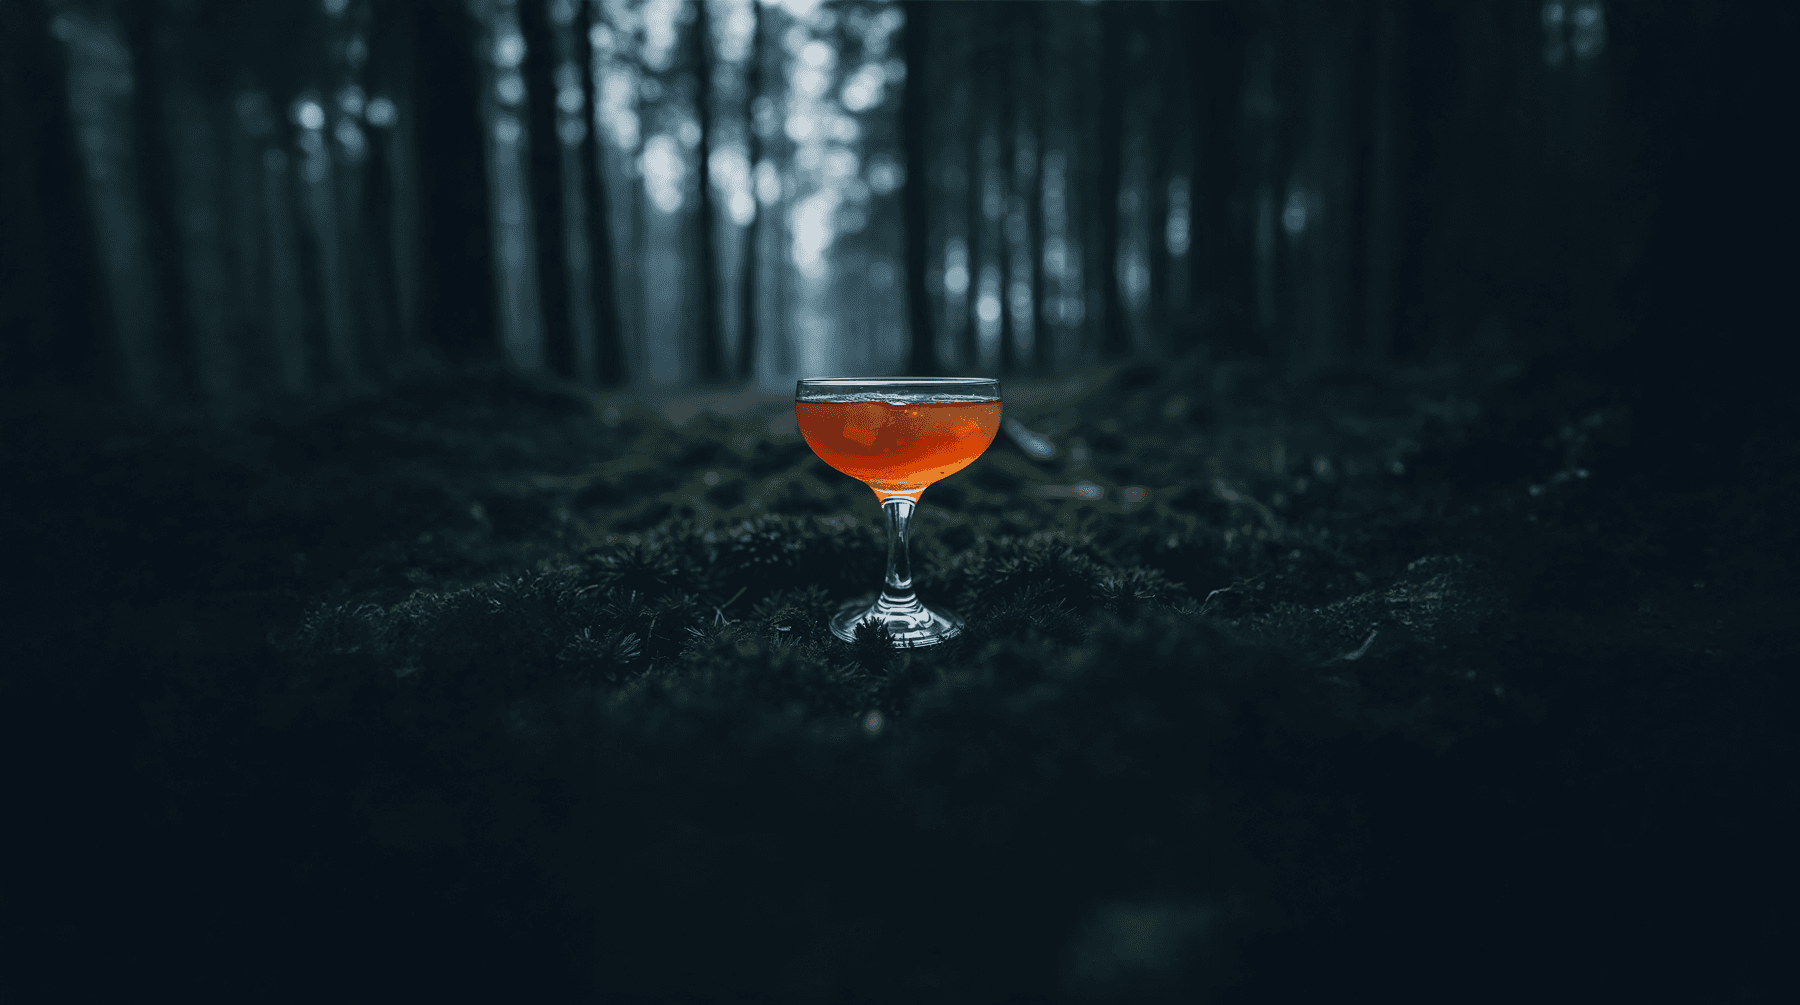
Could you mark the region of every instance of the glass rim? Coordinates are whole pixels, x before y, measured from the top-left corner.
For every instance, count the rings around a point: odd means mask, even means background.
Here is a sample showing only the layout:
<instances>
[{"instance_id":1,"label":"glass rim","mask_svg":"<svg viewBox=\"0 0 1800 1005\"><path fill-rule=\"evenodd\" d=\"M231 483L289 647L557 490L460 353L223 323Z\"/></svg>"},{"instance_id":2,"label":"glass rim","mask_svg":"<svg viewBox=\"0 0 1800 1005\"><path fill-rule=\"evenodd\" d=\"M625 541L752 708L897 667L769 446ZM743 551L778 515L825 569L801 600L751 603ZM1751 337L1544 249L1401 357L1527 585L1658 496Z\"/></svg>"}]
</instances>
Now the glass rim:
<instances>
[{"instance_id":1,"label":"glass rim","mask_svg":"<svg viewBox=\"0 0 1800 1005\"><path fill-rule=\"evenodd\" d=\"M997 385L1000 378L992 377L820 377L799 379L797 383L804 386L833 387L919 385L960 386Z\"/></svg>"}]
</instances>

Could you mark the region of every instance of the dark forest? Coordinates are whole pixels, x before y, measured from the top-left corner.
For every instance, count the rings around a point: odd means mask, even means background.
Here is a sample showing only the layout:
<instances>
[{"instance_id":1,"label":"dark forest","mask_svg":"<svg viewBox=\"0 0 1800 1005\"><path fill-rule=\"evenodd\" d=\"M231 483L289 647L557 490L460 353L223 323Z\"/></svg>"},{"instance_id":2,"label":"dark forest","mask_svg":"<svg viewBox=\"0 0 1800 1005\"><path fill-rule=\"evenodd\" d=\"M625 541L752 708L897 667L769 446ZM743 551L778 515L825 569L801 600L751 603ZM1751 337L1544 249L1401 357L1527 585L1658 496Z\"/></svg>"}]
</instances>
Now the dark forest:
<instances>
[{"instance_id":1,"label":"dark forest","mask_svg":"<svg viewBox=\"0 0 1800 1005\"><path fill-rule=\"evenodd\" d=\"M912 1002L1787 1000L1793 752L1796 447L1789 383L1792 183L1781 183L1793 10L1684 0L1030 0L0 0L1 726L9 857L0 874L0 1001L117 999ZM796 380L893 376L999 378L1005 418L986 452L909 503L911 571L924 598L960 612L961 635L912 649L875 623L834 636L828 619L893 567L882 510L796 427Z\"/></svg>"}]
</instances>

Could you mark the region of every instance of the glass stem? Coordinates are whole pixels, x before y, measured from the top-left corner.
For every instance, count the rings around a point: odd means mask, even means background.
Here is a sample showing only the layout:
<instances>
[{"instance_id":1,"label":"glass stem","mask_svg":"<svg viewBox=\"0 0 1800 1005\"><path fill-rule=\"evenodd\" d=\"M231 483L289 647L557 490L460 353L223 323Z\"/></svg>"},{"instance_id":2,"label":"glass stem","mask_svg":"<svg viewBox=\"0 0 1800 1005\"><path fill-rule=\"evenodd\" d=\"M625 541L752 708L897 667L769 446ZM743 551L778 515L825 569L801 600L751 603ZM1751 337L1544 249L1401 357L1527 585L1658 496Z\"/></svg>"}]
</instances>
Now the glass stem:
<instances>
[{"instance_id":1,"label":"glass stem","mask_svg":"<svg viewBox=\"0 0 1800 1005\"><path fill-rule=\"evenodd\" d=\"M884 587L878 607L885 612L901 613L915 611L920 605L913 587L909 557L908 536L909 524L915 508L915 500L903 497L889 497L882 502L888 525L888 550L887 567Z\"/></svg>"}]
</instances>

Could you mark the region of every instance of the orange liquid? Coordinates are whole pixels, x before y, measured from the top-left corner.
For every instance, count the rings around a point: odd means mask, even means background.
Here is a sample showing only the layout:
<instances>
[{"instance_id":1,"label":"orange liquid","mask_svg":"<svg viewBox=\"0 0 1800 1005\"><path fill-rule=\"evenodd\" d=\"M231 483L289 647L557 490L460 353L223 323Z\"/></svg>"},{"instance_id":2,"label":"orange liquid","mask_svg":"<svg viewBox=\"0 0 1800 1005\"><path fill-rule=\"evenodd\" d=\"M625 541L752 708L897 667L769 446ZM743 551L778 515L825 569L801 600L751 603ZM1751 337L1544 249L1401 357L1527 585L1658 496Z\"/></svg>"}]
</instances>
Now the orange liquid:
<instances>
[{"instance_id":1,"label":"orange liquid","mask_svg":"<svg viewBox=\"0 0 1800 1005\"><path fill-rule=\"evenodd\" d=\"M799 430L816 454L833 468L869 484L880 496L915 495L928 485L968 466L989 446L1001 424L1001 402L930 401L903 404L880 401L832 402L796 402Z\"/></svg>"}]
</instances>

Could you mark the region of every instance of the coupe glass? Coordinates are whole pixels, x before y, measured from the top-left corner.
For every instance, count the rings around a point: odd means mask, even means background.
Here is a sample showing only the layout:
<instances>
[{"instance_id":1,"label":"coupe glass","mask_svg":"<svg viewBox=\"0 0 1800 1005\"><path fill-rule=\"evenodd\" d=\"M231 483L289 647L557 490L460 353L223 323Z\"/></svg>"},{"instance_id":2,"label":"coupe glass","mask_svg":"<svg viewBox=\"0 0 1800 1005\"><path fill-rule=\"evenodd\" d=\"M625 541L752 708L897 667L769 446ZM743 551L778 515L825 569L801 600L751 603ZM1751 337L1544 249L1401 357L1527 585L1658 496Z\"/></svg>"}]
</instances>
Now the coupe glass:
<instances>
[{"instance_id":1,"label":"coupe glass","mask_svg":"<svg viewBox=\"0 0 1800 1005\"><path fill-rule=\"evenodd\" d=\"M848 602L831 619L829 629L839 638L852 641L857 625L871 618L885 624L898 648L929 646L959 635L964 622L950 611L924 606L913 588L908 552L908 527L917 502L927 486L970 465L992 442L1001 424L1001 386L995 378L819 378L799 380L795 397L799 430L813 451L830 466L871 486L886 514L889 539L886 578L881 593Z\"/></svg>"}]
</instances>

